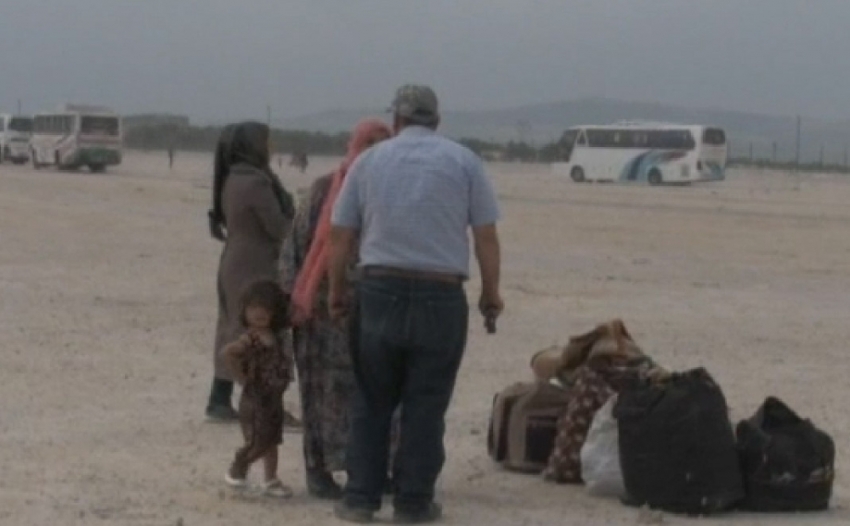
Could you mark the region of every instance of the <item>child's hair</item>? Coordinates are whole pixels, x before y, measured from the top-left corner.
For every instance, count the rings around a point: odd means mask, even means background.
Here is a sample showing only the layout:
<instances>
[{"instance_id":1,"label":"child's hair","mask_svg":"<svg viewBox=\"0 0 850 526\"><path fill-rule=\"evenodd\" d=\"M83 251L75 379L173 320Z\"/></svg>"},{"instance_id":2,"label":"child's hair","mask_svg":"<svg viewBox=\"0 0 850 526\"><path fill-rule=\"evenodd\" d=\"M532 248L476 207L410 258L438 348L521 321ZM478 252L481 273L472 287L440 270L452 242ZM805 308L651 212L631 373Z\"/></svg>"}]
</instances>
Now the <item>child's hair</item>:
<instances>
[{"instance_id":1,"label":"child's hair","mask_svg":"<svg viewBox=\"0 0 850 526\"><path fill-rule=\"evenodd\" d=\"M278 283L272 280L259 280L248 286L243 293L242 298L240 316L240 321L243 326L247 326L247 321L245 315L246 309L250 306L258 306L267 309L271 315L271 329L276 332L282 330L287 327L288 323L289 296L283 291Z\"/></svg>"}]
</instances>

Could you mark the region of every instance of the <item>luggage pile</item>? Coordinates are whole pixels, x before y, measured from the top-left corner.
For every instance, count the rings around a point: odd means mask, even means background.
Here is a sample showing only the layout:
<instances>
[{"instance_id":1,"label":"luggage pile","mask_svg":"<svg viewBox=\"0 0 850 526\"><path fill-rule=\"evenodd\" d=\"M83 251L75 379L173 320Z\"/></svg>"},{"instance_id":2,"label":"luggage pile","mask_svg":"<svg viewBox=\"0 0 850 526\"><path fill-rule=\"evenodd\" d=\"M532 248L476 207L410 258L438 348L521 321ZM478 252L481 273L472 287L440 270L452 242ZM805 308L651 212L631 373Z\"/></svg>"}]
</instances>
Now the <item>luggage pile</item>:
<instances>
[{"instance_id":1,"label":"luggage pile","mask_svg":"<svg viewBox=\"0 0 850 526\"><path fill-rule=\"evenodd\" d=\"M761 512L802 512L828 509L834 477L835 446L829 435L798 415L778 398L768 397L756 413L733 428L722 389L704 368L672 373L660 368L637 346L620 320L615 320L571 339L565 347L544 349L533 356L531 365L536 381L515 384L495 396L488 437L488 454L506 469L542 474L546 480L562 483L584 483L592 494L619 498L624 504L688 515L709 515L736 509Z\"/></svg>"}]
</instances>

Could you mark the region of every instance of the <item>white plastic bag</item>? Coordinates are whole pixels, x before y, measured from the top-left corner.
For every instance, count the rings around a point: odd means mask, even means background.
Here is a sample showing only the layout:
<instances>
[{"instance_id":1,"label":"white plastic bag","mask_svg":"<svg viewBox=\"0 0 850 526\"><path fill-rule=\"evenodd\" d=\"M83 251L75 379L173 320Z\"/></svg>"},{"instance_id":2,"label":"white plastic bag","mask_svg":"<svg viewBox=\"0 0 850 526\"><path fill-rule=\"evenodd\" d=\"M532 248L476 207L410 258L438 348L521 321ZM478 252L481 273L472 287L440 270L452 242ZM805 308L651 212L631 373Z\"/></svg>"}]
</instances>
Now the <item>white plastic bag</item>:
<instances>
[{"instance_id":1,"label":"white plastic bag","mask_svg":"<svg viewBox=\"0 0 850 526\"><path fill-rule=\"evenodd\" d=\"M626 493L620 464L617 423L612 414L617 396L612 396L596 413L580 453L582 476L589 493L599 496L614 497L624 497Z\"/></svg>"}]
</instances>

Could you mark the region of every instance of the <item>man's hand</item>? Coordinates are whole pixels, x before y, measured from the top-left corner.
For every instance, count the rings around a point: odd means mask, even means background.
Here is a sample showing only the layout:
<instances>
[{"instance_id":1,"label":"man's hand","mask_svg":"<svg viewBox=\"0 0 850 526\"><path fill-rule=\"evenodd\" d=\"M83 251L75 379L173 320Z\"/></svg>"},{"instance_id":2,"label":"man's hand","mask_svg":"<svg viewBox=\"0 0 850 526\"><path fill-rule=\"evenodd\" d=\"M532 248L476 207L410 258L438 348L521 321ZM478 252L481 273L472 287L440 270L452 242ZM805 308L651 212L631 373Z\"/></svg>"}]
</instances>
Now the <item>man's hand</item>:
<instances>
[{"instance_id":1,"label":"man's hand","mask_svg":"<svg viewBox=\"0 0 850 526\"><path fill-rule=\"evenodd\" d=\"M479 300L479 310L485 320L485 326L490 334L495 333L495 322L504 309L504 303L498 291L486 292L483 290Z\"/></svg>"},{"instance_id":2,"label":"man's hand","mask_svg":"<svg viewBox=\"0 0 850 526\"><path fill-rule=\"evenodd\" d=\"M345 319L349 313L349 305L348 296L345 292L333 289L331 289L329 293L329 298L328 302L330 319L334 321L339 321Z\"/></svg>"},{"instance_id":3,"label":"man's hand","mask_svg":"<svg viewBox=\"0 0 850 526\"><path fill-rule=\"evenodd\" d=\"M346 278L346 270L351 257L357 232L355 229L333 226L330 233L329 289L329 314L332 320L341 320L347 316L349 309L349 299L348 295L349 285Z\"/></svg>"},{"instance_id":4,"label":"man's hand","mask_svg":"<svg viewBox=\"0 0 850 526\"><path fill-rule=\"evenodd\" d=\"M501 264L499 240L495 224L473 227L473 236L475 244L475 251L479 264L482 282L482 291L479 303L479 309L485 320L485 325L489 333L495 333L495 322L504 308L504 304L499 293L500 269Z\"/></svg>"},{"instance_id":5,"label":"man's hand","mask_svg":"<svg viewBox=\"0 0 850 526\"><path fill-rule=\"evenodd\" d=\"M211 237L220 241L224 242L226 239L226 231L221 217L220 217L212 210L208 211L209 228Z\"/></svg>"}]
</instances>

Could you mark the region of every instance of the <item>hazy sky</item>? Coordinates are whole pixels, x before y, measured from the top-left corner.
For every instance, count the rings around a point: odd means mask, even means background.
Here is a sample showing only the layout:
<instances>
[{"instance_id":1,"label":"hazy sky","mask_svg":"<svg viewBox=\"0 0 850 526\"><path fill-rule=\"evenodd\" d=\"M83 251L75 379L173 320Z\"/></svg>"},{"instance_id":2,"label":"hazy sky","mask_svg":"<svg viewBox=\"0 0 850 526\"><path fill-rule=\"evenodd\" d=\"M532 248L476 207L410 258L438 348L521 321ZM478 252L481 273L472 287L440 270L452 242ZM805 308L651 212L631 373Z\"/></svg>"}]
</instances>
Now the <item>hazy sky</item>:
<instances>
[{"instance_id":1,"label":"hazy sky","mask_svg":"<svg viewBox=\"0 0 850 526\"><path fill-rule=\"evenodd\" d=\"M185 113L202 122L264 116L267 102L278 119L327 109L386 106L397 84L413 81L429 83L436 89L445 109L496 108L592 95L771 113L850 118L850 0L49 0L0 0L0 108L13 111L18 97L30 113L67 101L110 104L123 112L166 111Z\"/></svg>"}]
</instances>

